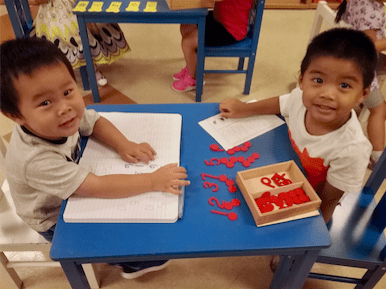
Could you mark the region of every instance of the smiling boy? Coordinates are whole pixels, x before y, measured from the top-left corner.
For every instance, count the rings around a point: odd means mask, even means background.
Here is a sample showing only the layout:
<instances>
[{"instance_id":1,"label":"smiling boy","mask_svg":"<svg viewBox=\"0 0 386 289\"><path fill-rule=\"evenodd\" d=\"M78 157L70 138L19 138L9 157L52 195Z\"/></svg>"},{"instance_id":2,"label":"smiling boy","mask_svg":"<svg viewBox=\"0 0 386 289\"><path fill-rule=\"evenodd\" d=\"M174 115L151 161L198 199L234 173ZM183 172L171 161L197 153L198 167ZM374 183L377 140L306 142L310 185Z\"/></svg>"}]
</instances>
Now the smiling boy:
<instances>
[{"instance_id":1,"label":"smiling boy","mask_svg":"<svg viewBox=\"0 0 386 289\"><path fill-rule=\"evenodd\" d=\"M333 29L320 34L313 39L301 64L301 74L299 80L299 88L294 89L291 93L253 103L245 103L235 99L226 100L220 103L221 116L233 118L244 117L256 114L280 114L288 118L288 125L291 142L302 163L309 181L322 200L321 211L326 223L331 219L334 210L344 193L355 193L360 191L372 148L370 143L363 133L361 126L353 109L355 105L360 103L369 95L371 82L373 78L377 59L375 48L371 40L362 32L345 29Z\"/></svg>"}]
</instances>

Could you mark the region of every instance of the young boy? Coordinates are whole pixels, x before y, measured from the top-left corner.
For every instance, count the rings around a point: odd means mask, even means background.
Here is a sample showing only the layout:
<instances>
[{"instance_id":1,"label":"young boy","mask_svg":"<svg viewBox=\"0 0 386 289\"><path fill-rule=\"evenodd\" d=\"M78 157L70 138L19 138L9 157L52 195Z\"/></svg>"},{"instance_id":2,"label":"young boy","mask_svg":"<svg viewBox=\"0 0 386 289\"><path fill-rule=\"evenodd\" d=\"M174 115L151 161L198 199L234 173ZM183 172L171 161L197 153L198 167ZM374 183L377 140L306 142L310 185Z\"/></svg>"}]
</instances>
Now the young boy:
<instances>
[{"instance_id":1,"label":"young boy","mask_svg":"<svg viewBox=\"0 0 386 289\"><path fill-rule=\"evenodd\" d=\"M78 165L80 136L93 136L115 149L125 161L133 163L141 161L147 163L155 158L156 152L148 143L138 144L130 141L111 123L93 110L86 110L82 97L78 89L72 67L63 53L52 43L40 38L27 38L8 41L1 45L1 81L0 92L2 113L16 122L5 159L6 173L17 214L32 228L44 236L48 241L52 241L54 231L62 201L74 194L93 197L108 198L122 198L150 191L159 191L179 194L180 192L176 187L189 185L185 168L172 164L167 165L152 173L135 175L117 175L95 176L85 168ZM124 271L122 275L126 278L134 278L151 271L162 269L166 261L160 262L136 262L132 268L128 262L122 265Z\"/></svg>"},{"instance_id":2,"label":"young boy","mask_svg":"<svg viewBox=\"0 0 386 289\"><path fill-rule=\"evenodd\" d=\"M316 36L310 44L301 65L301 74L299 80L300 87L288 94L263 100L258 102L246 104L236 99L226 100L220 103L221 116L233 118L244 117L255 114L281 114L288 119L288 125L292 146L299 156L306 173L308 179L322 200L320 209L326 223L330 220L335 209L344 193L356 193L360 191L372 148L371 144L364 135L360 124L353 109L355 105L362 102L369 94L377 59L375 48L372 42L363 32L345 29L332 29Z\"/></svg>"}]
</instances>

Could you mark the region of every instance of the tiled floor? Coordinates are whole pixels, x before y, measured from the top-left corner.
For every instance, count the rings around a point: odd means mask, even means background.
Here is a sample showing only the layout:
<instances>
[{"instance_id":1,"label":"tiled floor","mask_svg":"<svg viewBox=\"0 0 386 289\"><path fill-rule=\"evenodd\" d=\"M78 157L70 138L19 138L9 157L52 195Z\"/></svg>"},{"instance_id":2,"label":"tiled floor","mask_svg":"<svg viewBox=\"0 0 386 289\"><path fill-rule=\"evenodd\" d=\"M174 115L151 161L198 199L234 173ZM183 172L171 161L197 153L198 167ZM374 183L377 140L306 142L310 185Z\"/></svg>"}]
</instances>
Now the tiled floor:
<instances>
[{"instance_id":1,"label":"tiled floor","mask_svg":"<svg viewBox=\"0 0 386 289\"><path fill-rule=\"evenodd\" d=\"M179 93L172 90L172 75L180 70L184 65L183 57L180 47L179 25L122 24L121 26L132 49L124 58L109 66L101 66L102 71L108 79L111 86L107 89L110 99L103 102L129 102L122 94L139 104L156 103L194 103L195 93ZM260 99L289 92L296 84L296 79L301 60L304 55L314 15L314 10L265 10L251 91L249 96L242 95L244 75L207 75L202 102L218 102L229 97L243 100ZM120 277L118 269L104 264L98 264L102 288L110 289L125 288L147 289L151 288L186 289L229 288L227 289L268 288L272 277L269 267L270 256L256 257L210 258L175 260L163 271L149 274L138 279L129 281ZM16 268L23 281L25 289L58 289L70 287L61 268L33 267ZM340 288L338 289L354 288L354 285L313 280L308 280L304 288L325 289ZM13 123L0 114L0 133L2 144L6 145L13 126ZM316 264L313 271L334 272L341 271L349 275L361 274L362 270L348 270L337 267ZM208 59L207 67L223 68L236 66L237 59ZM14 260L27 257L32 259L43 258L39 253L18 254L8 256ZM386 278L385 276L375 289L386 288ZM3 158L0 154L1 177L3 177ZM0 15L6 14L5 6L0 5ZM81 90L84 95L91 93ZM386 187L384 182L383 192Z\"/></svg>"}]
</instances>

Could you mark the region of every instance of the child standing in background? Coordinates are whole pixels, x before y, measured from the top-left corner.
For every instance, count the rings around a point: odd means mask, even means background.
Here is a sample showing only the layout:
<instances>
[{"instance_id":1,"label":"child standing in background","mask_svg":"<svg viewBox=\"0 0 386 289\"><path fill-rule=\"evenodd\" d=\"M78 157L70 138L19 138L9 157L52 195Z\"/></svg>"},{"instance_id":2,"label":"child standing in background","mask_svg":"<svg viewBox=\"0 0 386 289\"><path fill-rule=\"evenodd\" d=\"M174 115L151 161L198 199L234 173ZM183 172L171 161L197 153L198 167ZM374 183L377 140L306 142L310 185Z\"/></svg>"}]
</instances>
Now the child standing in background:
<instances>
[{"instance_id":1,"label":"child standing in background","mask_svg":"<svg viewBox=\"0 0 386 289\"><path fill-rule=\"evenodd\" d=\"M0 47L1 57L0 107L2 113L16 123L14 127L5 160L6 174L17 213L29 226L51 242L53 237L62 201L74 194L90 197L107 198L122 198L152 191L158 191L179 194L178 186L190 185L185 169L174 164L169 164L151 173L130 175L120 174L97 176L91 173L88 168L78 165L80 154L80 136L92 136L116 150L124 161L131 163L143 162L147 163L155 158L156 152L148 143L135 143L128 140L113 124L93 110L87 110L77 85L73 69L67 58L53 43L41 38L31 37L6 41ZM136 278L146 273L163 269L166 265L167 260L149 262L131 262L119 264L123 268L122 277L129 279Z\"/></svg>"},{"instance_id":2,"label":"child standing in background","mask_svg":"<svg viewBox=\"0 0 386 289\"><path fill-rule=\"evenodd\" d=\"M335 21L337 24L341 19L349 24L356 30L362 31L372 39L379 54L381 62L381 69L384 69L384 61L385 57L381 52L386 50L386 40L384 32L386 20L385 13L385 8L382 1L372 0L344 0L339 6ZM381 91L380 91L377 77L375 77L371 86L371 92L369 96L362 104L369 109L370 113L367 129L369 139L373 146L373 150L371 154L369 167L372 168L380 157L385 146L385 134L386 104Z\"/></svg>"},{"instance_id":3,"label":"child standing in background","mask_svg":"<svg viewBox=\"0 0 386 289\"><path fill-rule=\"evenodd\" d=\"M320 34L313 39L301 64L301 74L299 80L299 88L294 89L291 93L253 103L244 103L237 99L230 99L221 102L220 106L221 116L235 118L250 116L256 114L281 114L288 119L288 127L292 145L300 159L310 183L318 194L322 201L320 209L326 223L330 221L334 211L344 193L357 193L361 190L364 177L371 151L371 144L365 136L353 108L367 98L370 92L370 85L374 77L374 73L377 60L377 54L371 39L361 32L350 29L333 29Z\"/></svg>"},{"instance_id":4,"label":"child standing in background","mask_svg":"<svg viewBox=\"0 0 386 289\"><path fill-rule=\"evenodd\" d=\"M40 4L38 13L35 19L31 35L46 39L54 43L66 56L74 69L81 67L86 65L83 53L83 47L79 33L78 23L76 16L72 11L75 4L75 0L35 0L34 3ZM130 48L118 24L102 23L87 23L87 31L98 85L102 86L107 84L107 80L98 68L96 64L110 64L119 59L128 52Z\"/></svg>"},{"instance_id":5,"label":"child standing in background","mask_svg":"<svg viewBox=\"0 0 386 289\"><path fill-rule=\"evenodd\" d=\"M213 11L210 11L206 18L205 33L205 46L216 46L232 44L242 40L246 37L248 29L250 8L252 8L253 0L222 0L218 1L212 0L202 0L207 7L214 7ZM190 91L196 89L196 74L197 58L198 36L198 27L194 24L181 24L180 29L182 40L181 45L186 63L186 67L173 76L174 82L172 86L174 90L181 92Z\"/></svg>"}]
</instances>

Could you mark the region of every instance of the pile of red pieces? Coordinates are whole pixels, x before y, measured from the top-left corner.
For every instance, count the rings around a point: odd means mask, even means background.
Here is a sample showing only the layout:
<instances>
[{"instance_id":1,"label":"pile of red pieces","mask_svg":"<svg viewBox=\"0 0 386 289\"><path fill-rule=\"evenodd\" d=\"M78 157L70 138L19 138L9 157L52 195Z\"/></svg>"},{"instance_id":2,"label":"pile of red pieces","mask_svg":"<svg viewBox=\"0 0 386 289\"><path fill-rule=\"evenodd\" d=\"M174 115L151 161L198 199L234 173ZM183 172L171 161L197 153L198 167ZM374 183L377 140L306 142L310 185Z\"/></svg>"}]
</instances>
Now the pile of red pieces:
<instances>
[{"instance_id":1,"label":"pile of red pieces","mask_svg":"<svg viewBox=\"0 0 386 289\"><path fill-rule=\"evenodd\" d=\"M274 206L271 204L273 203L279 207L279 209L290 207L294 204L302 204L310 201L310 198L307 196L302 188L296 188L298 189L288 191L288 192L279 193L278 196L273 195L269 192L264 192L260 198L254 199L261 213L269 212L274 210Z\"/></svg>"}]
</instances>

